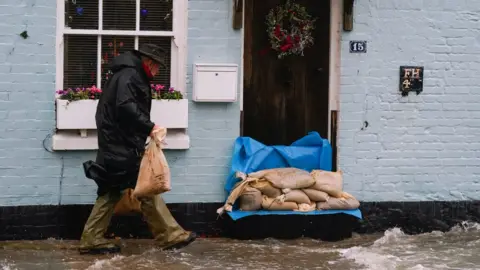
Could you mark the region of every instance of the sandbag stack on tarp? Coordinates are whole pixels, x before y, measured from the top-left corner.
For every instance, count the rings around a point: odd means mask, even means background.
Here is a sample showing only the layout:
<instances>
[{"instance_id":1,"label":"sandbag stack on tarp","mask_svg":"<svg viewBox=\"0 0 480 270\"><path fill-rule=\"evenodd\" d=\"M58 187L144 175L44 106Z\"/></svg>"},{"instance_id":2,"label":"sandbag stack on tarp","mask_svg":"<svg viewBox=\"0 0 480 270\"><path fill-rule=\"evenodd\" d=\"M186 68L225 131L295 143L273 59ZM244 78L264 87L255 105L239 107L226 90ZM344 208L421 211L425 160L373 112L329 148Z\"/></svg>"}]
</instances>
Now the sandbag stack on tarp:
<instances>
[{"instance_id":1,"label":"sandbag stack on tarp","mask_svg":"<svg viewBox=\"0 0 480 270\"><path fill-rule=\"evenodd\" d=\"M362 218L361 212L357 209L345 210L332 210L336 208L352 208L359 202L349 194L342 191L342 172L332 173L332 150L328 140L322 139L317 132L310 132L308 135L298 140L289 146L267 146L249 137L240 137L236 139L230 172L224 188L228 197L225 206L219 209L219 213L226 211L230 217L234 220L253 215L283 215L296 214L317 215L342 213ZM290 188L272 183L278 180L278 174L290 177L303 178L302 181L294 181L295 186ZM272 206L278 207L280 203L284 203L295 200L294 204L283 205L279 208L292 210L278 210L272 211ZM277 180L272 180L271 175L277 176ZM261 210L253 210L258 208L260 200ZM307 197L310 203L302 203L306 201ZM275 173L270 169L276 169ZM240 206L244 207L241 211Z\"/></svg>"},{"instance_id":2,"label":"sandbag stack on tarp","mask_svg":"<svg viewBox=\"0 0 480 270\"><path fill-rule=\"evenodd\" d=\"M233 206L237 199L239 199L239 209L243 211L254 211L262 209L273 211L286 210L307 212L316 210L349 210L359 208L359 202L351 195L342 191L342 172L332 172L321 170L314 170L310 173L304 170L296 168L274 168L255 172L247 175L240 172L236 172L236 177L241 179L241 182L236 185L229 196L225 205L217 211L221 214L225 211L229 212L233 210Z\"/></svg>"}]
</instances>

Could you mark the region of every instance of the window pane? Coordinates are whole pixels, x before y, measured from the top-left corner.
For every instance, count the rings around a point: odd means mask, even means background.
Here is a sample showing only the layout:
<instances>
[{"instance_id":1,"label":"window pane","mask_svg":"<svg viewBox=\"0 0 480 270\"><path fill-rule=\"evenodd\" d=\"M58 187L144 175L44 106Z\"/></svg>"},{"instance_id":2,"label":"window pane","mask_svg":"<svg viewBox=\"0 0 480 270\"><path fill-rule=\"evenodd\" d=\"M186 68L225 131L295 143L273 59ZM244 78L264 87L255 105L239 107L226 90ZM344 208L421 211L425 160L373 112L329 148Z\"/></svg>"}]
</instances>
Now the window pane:
<instances>
[{"instance_id":1,"label":"window pane","mask_svg":"<svg viewBox=\"0 0 480 270\"><path fill-rule=\"evenodd\" d=\"M136 9L136 0L103 0L103 30L136 30L136 15L135 17Z\"/></svg>"},{"instance_id":2,"label":"window pane","mask_svg":"<svg viewBox=\"0 0 480 270\"><path fill-rule=\"evenodd\" d=\"M140 15L140 30L147 31L172 31L173 0L141 0Z\"/></svg>"},{"instance_id":3,"label":"window pane","mask_svg":"<svg viewBox=\"0 0 480 270\"><path fill-rule=\"evenodd\" d=\"M163 48L167 52L166 63L166 68L160 68L159 74L154 77L153 84L160 84L165 85L167 90L170 86L170 76L171 72L170 68L171 58L171 45L172 37L139 37L139 47L145 43L151 43L159 46ZM177 90L183 90L182 88Z\"/></svg>"},{"instance_id":4,"label":"window pane","mask_svg":"<svg viewBox=\"0 0 480 270\"><path fill-rule=\"evenodd\" d=\"M121 36L102 36L102 67L101 71L102 77L102 86L108 80L109 76L109 70L113 59L120 54L134 49L134 37L130 36L129 37Z\"/></svg>"},{"instance_id":5,"label":"window pane","mask_svg":"<svg viewBox=\"0 0 480 270\"><path fill-rule=\"evenodd\" d=\"M98 7L99 5L98 0L66 0L65 3L65 27L73 29L98 29L98 15L99 11Z\"/></svg>"},{"instance_id":6,"label":"window pane","mask_svg":"<svg viewBox=\"0 0 480 270\"><path fill-rule=\"evenodd\" d=\"M64 88L73 87L80 87L96 85L97 54L97 36L67 35L64 37Z\"/></svg>"}]
</instances>

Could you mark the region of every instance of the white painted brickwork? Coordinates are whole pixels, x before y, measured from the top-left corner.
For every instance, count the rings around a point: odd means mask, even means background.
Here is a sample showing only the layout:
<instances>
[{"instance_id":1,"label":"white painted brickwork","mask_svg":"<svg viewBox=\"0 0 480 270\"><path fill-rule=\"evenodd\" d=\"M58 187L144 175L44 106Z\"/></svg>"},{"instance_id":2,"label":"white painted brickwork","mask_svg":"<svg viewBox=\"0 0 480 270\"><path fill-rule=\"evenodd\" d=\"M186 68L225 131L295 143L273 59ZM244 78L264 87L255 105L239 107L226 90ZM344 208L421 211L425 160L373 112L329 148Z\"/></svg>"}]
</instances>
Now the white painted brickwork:
<instances>
[{"instance_id":1,"label":"white painted brickwork","mask_svg":"<svg viewBox=\"0 0 480 270\"><path fill-rule=\"evenodd\" d=\"M345 189L367 201L399 201L480 199L480 11L480 1L416 0L403 1L389 0L363 1L356 1L354 31L342 35L341 87L340 100L339 163L345 174ZM418 96L413 93L408 97L401 97L398 91L400 65L419 65L425 67L424 92ZM349 54L348 49L348 40L368 40L368 54ZM361 131L364 121L369 123L368 127Z\"/></svg>"}]
</instances>

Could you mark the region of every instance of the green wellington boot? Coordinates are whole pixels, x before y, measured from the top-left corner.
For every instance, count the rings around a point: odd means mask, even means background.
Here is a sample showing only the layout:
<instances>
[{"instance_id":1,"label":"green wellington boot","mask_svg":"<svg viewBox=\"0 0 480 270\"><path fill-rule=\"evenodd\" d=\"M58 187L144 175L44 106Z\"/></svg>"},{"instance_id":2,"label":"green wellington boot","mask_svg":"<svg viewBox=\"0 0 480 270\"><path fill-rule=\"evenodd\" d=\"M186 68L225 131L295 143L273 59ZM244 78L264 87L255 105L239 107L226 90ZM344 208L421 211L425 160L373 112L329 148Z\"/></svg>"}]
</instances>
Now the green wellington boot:
<instances>
[{"instance_id":1,"label":"green wellington boot","mask_svg":"<svg viewBox=\"0 0 480 270\"><path fill-rule=\"evenodd\" d=\"M196 233L185 231L176 221L167 207L161 196L155 196L151 198L144 198L140 199L141 203L141 209L146 219L153 236L159 247L165 250L178 249L185 247L196 240Z\"/></svg>"},{"instance_id":2,"label":"green wellington boot","mask_svg":"<svg viewBox=\"0 0 480 270\"><path fill-rule=\"evenodd\" d=\"M112 243L106 239L104 237L114 212L114 207L121 197L121 193L111 192L98 197L90 215L85 225L80 242L79 250L80 254L100 254L117 253L121 250L119 246Z\"/></svg>"}]
</instances>

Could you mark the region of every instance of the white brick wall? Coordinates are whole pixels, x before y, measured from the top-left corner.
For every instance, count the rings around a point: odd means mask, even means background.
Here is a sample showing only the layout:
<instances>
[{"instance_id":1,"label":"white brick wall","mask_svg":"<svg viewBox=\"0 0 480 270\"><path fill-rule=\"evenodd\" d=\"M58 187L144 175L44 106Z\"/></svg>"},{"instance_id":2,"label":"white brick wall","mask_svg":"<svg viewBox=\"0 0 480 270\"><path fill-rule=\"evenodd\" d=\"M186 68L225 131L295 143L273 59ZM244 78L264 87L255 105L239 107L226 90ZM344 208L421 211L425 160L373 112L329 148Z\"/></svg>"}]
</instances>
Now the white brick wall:
<instances>
[{"instance_id":1,"label":"white brick wall","mask_svg":"<svg viewBox=\"0 0 480 270\"><path fill-rule=\"evenodd\" d=\"M450 200L480 199L480 75L480 1L464 1L429 0L417 1L377 0L365 1L355 1L354 30L349 33L343 33L342 42L339 141L339 164L345 173L345 189L367 201L389 201ZM400 65L417 65L425 67L424 92L417 96L412 92L409 97L401 97L398 91ZM368 40L368 54L349 54L348 40ZM370 124L362 131L364 120Z\"/></svg>"}]
</instances>

